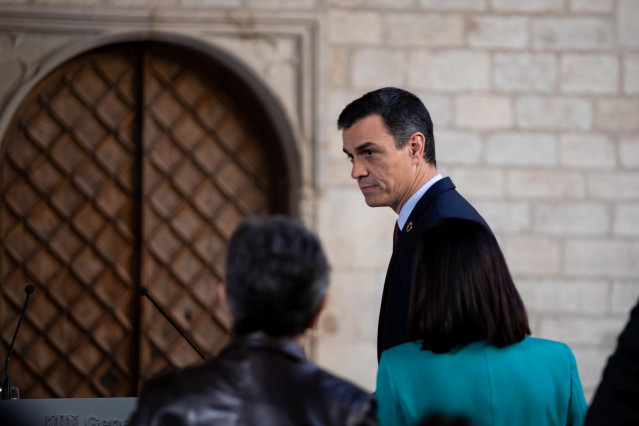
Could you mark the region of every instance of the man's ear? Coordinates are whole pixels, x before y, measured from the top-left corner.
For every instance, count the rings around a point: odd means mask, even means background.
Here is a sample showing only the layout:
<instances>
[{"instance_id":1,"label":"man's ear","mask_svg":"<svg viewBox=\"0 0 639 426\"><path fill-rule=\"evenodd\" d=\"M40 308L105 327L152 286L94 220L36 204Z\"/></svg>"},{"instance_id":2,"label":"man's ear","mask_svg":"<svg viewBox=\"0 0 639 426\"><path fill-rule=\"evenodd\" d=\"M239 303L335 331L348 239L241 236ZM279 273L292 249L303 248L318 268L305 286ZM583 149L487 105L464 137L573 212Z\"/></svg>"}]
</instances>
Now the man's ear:
<instances>
[{"instance_id":1,"label":"man's ear","mask_svg":"<svg viewBox=\"0 0 639 426\"><path fill-rule=\"evenodd\" d=\"M408 140L407 144L411 158L418 159L423 158L425 146L425 139L424 135L420 132L414 132Z\"/></svg>"}]
</instances>

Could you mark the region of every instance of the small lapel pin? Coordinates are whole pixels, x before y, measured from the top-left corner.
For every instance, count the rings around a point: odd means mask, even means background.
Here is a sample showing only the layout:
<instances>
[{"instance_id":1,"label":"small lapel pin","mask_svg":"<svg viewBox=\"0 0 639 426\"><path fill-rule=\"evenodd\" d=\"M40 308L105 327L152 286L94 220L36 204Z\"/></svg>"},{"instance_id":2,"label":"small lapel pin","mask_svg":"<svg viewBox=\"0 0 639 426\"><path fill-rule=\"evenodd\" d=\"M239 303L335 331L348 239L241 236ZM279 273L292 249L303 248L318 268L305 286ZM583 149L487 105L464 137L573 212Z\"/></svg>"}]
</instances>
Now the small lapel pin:
<instances>
[{"instance_id":1,"label":"small lapel pin","mask_svg":"<svg viewBox=\"0 0 639 426\"><path fill-rule=\"evenodd\" d=\"M411 231L413 227L413 223L411 222L409 222L406 227L406 232L410 232Z\"/></svg>"}]
</instances>

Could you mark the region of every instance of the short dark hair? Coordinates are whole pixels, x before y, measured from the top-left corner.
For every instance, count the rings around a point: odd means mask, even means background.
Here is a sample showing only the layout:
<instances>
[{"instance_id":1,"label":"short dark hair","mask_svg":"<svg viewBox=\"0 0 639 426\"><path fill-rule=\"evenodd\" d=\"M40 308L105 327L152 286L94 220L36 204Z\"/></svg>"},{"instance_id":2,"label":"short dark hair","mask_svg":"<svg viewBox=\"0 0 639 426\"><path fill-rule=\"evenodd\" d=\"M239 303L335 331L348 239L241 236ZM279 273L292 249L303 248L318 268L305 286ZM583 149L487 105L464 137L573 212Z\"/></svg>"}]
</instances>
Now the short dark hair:
<instances>
[{"instance_id":1,"label":"short dark hair","mask_svg":"<svg viewBox=\"0 0 639 426\"><path fill-rule=\"evenodd\" d=\"M377 114L381 116L388 132L393 136L397 148L401 149L415 132L421 132L424 136L425 140L424 159L436 167L435 144L433 129L433 124L429 112L419 98L406 90L392 87L385 87L368 93L348 104L341 113L336 124L339 130L348 129L361 119Z\"/></svg>"},{"instance_id":2,"label":"short dark hair","mask_svg":"<svg viewBox=\"0 0 639 426\"><path fill-rule=\"evenodd\" d=\"M408 324L408 335L411 340L422 340L422 348L438 353L444 353L471 342L483 340L498 347L506 346L523 340L530 332L526 310L513 282L504 257L493 234L481 224L470 220L455 218L445 218L424 232L418 245L412 282Z\"/></svg>"},{"instance_id":3,"label":"short dark hair","mask_svg":"<svg viewBox=\"0 0 639 426\"><path fill-rule=\"evenodd\" d=\"M233 330L236 335L244 335L252 332L261 331L273 337L292 337L302 334L311 323L318 310L328 285L328 265L318 237L300 222L281 216L262 218L253 217L244 221L233 234L228 247L226 267L226 285L230 308L234 317Z\"/></svg>"}]
</instances>

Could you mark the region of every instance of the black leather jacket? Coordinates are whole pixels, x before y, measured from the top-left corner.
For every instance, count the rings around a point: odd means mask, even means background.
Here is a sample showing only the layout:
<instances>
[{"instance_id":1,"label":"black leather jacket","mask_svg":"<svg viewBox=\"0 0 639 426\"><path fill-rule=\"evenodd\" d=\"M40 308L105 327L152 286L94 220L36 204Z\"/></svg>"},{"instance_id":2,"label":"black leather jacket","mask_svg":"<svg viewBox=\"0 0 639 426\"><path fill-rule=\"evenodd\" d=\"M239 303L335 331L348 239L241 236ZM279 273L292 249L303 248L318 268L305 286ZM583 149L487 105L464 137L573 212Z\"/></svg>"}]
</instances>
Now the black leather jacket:
<instances>
[{"instance_id":1,"label":"black leather jacket","mask_svg":"<svg viewBox=\"0 0 639 426\"><path fill-rule=\"evenodd\" d=\"M307 361L302 348L296 341L287 339L274 339L259 333L237 339L221 352L219 356L203 365L165 374L144 382L138 401L138 405L131 419L131 425L199 425L376 425L374 396L357 387L324 371Z\"/></svg>"}]
</instances>

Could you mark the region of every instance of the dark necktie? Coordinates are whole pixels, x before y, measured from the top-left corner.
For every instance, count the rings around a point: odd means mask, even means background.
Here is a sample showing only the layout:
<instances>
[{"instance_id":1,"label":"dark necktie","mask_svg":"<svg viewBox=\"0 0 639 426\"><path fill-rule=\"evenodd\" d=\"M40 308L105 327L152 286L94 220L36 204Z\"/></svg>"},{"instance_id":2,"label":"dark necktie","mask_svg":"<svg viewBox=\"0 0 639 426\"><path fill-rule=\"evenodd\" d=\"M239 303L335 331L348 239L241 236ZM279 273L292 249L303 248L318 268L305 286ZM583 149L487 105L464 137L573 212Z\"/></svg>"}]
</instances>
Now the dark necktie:
<instances>
[{"instance_id":1,"label":"dark necktie","mask_svg":"<svg viewBox=\"0 0 639 426\"><path fill-rule=\"evenodd\" d=\"M395 224L393 236L393 249L395 247L399 237L400 230L398 226L397 221Z\"/></svg>"}]
</instances>

